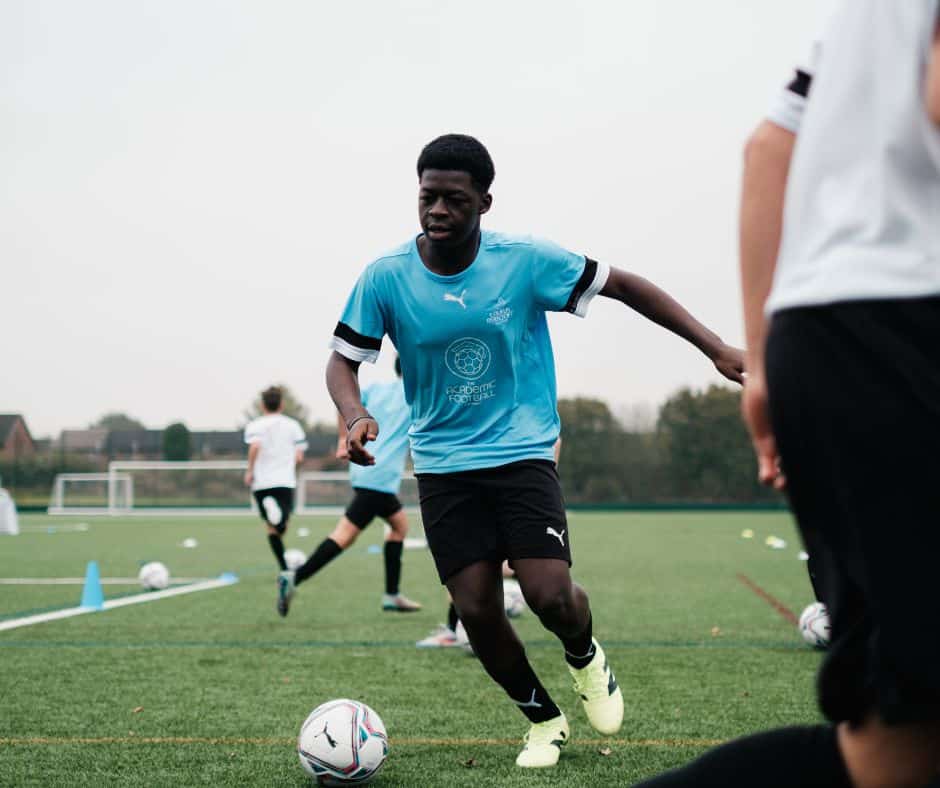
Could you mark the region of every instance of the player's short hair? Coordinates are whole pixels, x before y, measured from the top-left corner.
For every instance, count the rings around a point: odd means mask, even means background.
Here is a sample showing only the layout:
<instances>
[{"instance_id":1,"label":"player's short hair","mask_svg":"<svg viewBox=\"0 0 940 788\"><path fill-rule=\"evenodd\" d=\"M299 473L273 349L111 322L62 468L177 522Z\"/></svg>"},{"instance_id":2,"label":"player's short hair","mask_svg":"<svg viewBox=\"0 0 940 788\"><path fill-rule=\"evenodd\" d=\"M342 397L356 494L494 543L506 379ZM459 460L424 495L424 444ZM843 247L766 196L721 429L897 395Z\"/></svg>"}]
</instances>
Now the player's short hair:
<instances>
[{"instance_id":1,"label":"player's short hair","mask_svg":"<svg viewBox=\"0 0 940 788\"><path fill-rule=\"evenodd\" d=\"M401 361L400 356L396 356L394 366L395 372L398 377L402 377L402 372Z\"/></svg>"},{"instance_id":2,"label":"player's short hair","mask_svg":"<svg viewBox=\"0 0 940 788\"><path fill-rule=\"evenodd\" d=\"M270 386L261 393L262 402L265 410L272 413L278 410L281 406L283 394L282 388L278 386Z\"/></svg>"},{"instance_id":3,"label":"player's short hair","mask_svg":"<svg viewBox=\"0 0 940 788\"><path fill-rule=\"evenodd\" d=\"M454 170L468 173L476 186L484 194L488 192L495 176L495 168L491 157L484 145L472 136L460 134L446 134L431 141L422 149L417 162L417 171L419 179L426 169Z\"/></svg>"}]
</instances>

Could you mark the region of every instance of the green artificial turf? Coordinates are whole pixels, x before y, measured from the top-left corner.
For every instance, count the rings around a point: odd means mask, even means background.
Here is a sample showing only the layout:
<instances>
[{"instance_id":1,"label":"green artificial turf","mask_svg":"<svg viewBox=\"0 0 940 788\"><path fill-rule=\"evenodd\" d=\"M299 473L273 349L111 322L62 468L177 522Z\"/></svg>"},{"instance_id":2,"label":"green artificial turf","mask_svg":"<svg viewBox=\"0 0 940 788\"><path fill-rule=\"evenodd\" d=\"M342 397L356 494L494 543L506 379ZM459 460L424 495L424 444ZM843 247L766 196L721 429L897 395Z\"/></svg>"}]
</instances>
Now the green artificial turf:
<instances>
[{"instance_id":1,"label":"green artificial turf","mask_svg":"<svg viewBox=\"0 0 940 788\"><path fill-rule=\"evenodd\" d=\"M445 617L445 600L427 551L405 551L404 592L426 604L423 612L408 615L381 613L382 557L367 548L381 540L381 529L373 526L349 552L300 589L287 619L275 614L275 567L260 524L249 518L85 518L87 532L56 529L72 520L33 515L22 518L30 532L0 539L0 578L83 576L87 560L97 560L103 577L133 577L143 561L160 560L178 577L212 577L232 571L241 579L236 585L0 633L0 785L301 786L309 784L293 752L296 733L311 708L333 697L355 697L376 709L388 728L392 749L377 786L622 786L697 756L708 743L777 725L816 721L813 679L818 660L783 614L742 580L742 575L797 615L812 596L792 524L786 513L654 513L579 513L570 515L576 578L591 595L596 630L624 691L626 714L622 732L608 742L592 732L572 691L558 644L528 612L516 623L536 669L571 722L573 740L555 770L523 773L512 764L527 723L472 657L457 650L415 650L414 643ZM78 604L81 586L0 586L0 621ZM333 518L298 517L286 539L287 545L311 551L333 526ZM770 533L788 540L787 549L771 551L763 541ZM106 598L138 592L131 586L104 586ZM199 539L196 550L179 546L187 536ZM312 529L306 539L296 536L299 525ZM753 540L740 538L745 527L756 531Z\"/></svg>"}]
</instances>

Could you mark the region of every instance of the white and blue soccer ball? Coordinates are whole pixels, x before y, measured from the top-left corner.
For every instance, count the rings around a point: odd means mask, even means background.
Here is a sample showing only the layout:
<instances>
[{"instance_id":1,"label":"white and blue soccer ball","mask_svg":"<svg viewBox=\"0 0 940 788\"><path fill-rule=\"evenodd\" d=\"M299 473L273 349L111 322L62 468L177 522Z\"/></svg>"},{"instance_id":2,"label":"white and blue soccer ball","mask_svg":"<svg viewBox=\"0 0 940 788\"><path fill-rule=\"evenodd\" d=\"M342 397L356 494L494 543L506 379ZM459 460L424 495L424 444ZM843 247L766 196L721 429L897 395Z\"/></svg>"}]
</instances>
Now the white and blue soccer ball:
<instances>
[{"instance_id":1,"label":"white and blue soccer ball","mask_svg":"<svg viewBox=\"0 0 940 788\"><path fill-rule=\"evenodd\" d=\"M519 583L513 579L504 579L503 584L504 605L506 614L510 618L520 617L526 608L525 600Z\"/></svg>"},{"instance_id":2,"label":"white and blue soccer ball","mask_svg":"<svg viewBox=\"0 0 940 788\"><path fill-rule=\"evenodd\" d=\"M823 603L815 602L805 608L799 617L799 630L805 642L816 648L824 649L829 646L831 638L831 626L827 608Z\"/></svg>"},{"instance_id":3,"label":"white and blue soccer ball","mask_svg":"<svg viewBox=\"0 0 940 788\"><path fill-rule=\"evenodd\" d=\"M337 699L322 704L313 710L302 725L298 739L297 751L303 769L321 786L338 786L363 785L371 781L381 769L387 757L389 749L387 732L381 718L366 704L350 699Z\"/></svg>"},{"instance_id":4,"label":"white and blue soccer ball","mask_svg":"<svg viewBox=\"0 0 940 788\"><path fill-rule=\"evenodd\" d=\"M169 569L162 563L158 561L153 561L147 563L142 566L139 572L138 578L142 587L146 590L162 590L168 588L170 577Z\"/></svg>"},{"instance_id":5,"label":"white and blue soccer ball","mask_svg":"<svg viewBox=\"0 0 940 788\"><path fill-rule=\"evenodd\" d=\"M302 550L295 548L290 548L285 551L284 555L284 559L288 569L294 571L300 568L306 561L306 555Z\"/></svg>"}]
</instances>

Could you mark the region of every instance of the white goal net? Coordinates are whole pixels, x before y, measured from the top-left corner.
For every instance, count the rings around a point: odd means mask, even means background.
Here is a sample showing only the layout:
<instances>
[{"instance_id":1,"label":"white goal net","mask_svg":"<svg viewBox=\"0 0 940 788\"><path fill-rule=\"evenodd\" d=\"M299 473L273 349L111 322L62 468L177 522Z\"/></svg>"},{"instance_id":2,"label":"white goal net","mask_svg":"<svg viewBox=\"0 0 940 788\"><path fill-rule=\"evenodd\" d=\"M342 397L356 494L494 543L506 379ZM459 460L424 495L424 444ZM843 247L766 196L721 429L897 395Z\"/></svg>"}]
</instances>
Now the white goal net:
<instances>
[{"instance_id":1,"label":"white goal net","mask_svg":"<svg viewBox=\"0 0 940 788\"><path fill-rule=\"evenodd\" d=\"M256 513L256 505L243 479L247 460L228 461L111 461L107 473L64 473L56 476L47 513L61 515L103 514L118 515L248 515ZM294 513L303 514L341 514L352 497L348 471L307 471L298 474ZM415 510L418 502L417 483L412 474L405 474L399 496L407 508Z\"/></svg>"},{"instance_id":2,"label":"white goal net","mask_svg":"<svg viewBox=\"0 0 940 788\"><path fill-rule=\"evenodd\" d=\"M303 514L342 514L353 496L348 471L309 471L298 474L295 504L295 512ZM417 481L412 473L406 473L402 480L401 488L398 496L407 510L415 511L418 503Z\"/></svg>"}]
</instances>

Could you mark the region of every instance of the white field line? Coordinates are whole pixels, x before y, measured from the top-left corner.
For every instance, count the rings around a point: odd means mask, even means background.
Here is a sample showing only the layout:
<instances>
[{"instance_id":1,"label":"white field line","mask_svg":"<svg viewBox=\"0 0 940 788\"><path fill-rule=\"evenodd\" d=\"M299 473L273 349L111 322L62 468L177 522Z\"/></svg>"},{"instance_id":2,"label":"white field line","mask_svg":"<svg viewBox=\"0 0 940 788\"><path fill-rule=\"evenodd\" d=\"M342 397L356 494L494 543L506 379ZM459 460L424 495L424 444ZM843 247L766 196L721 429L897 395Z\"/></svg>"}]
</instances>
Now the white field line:
<instances>
[{"instance_id":1,"label":"white field line","mask_svg":"<svg viewBox=\"0 0 940 788\"><path fill-rule=\"evenodd\" d=\"M224 587L237 583L237 578L231 577L225 577L161 591L143 593L104 602L103 611L135 604L149 602L190 593ZM0 621L0 632L55 620L64 619L98 611L94 608L84 607L76 607L5 621Z\"/></svg>"},{"instance_id":2,"label":"white field line","mask_svg":"<svg viewBox=\"0 0 940 788\"><path fill-rule=\"evenodd\" d=\"M0 585L84 585L85 577L39 578L22 577L20 578L0 578ZM137 585L141 582L138 577L109 577L100 579L101 585ZM203 582L212 578L172 578L170 582L174 586L179 585Z\"/></svg>"}]
</instances>

